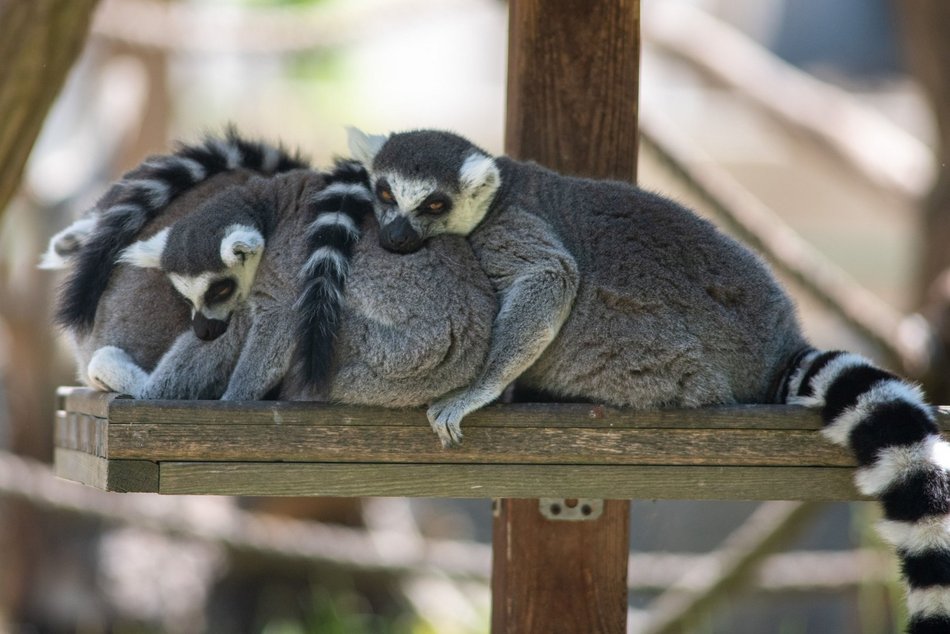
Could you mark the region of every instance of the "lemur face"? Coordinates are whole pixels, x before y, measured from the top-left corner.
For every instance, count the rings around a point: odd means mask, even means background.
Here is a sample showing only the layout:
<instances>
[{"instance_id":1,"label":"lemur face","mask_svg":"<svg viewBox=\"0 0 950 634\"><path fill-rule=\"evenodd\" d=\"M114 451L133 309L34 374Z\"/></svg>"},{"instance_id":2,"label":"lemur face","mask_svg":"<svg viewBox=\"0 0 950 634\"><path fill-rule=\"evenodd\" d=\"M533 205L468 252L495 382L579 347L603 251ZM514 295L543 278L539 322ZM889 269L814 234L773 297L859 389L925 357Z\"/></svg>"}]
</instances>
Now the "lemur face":
<instances>
[{"instance_id":1,"label":"lemur face","mask_svg":"<svg viewBox=\"0 0 950 634\"><path fill-rule=\"evenodd\" d=\"M382 247L395 253L410 253L416 251L432 236L443 234L469 235L479 223L487 212L500 183L500 174L493 158L463 138L450 133L431 131L400 133L387 136L370 136L350 127L349 132L351 153L369 169L375 194L375 214L380 226L379 240Z\"/></svg>"},{"instance_id":2,"label":"lemur face","mask_svg":"<svg viewBox=\"0 0 950 634\"><path fill-rule=\"evenodd\" d=\"M147 268L161 268L177 291L192 307L192 329L198 338L207 341L214 340L226 331L234 311L248 298L264 248L264 239L258 230L250 226L235 224L225 228L222 239L213 242L189 240L187 233L166 229L149 239L135 243L123 252L120 261ZM212 244L216 245L216 253L202 253L200 247Z\"/></svg>"}]
</instances>

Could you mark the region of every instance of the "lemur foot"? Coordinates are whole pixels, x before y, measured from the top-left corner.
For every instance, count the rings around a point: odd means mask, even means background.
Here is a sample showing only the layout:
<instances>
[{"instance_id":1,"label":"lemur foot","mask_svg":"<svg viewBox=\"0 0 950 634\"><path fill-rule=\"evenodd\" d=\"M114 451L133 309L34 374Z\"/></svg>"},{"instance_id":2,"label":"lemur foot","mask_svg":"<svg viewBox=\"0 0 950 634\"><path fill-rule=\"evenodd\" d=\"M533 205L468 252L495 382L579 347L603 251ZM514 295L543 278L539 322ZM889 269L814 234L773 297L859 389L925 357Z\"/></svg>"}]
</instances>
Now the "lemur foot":
<instances>
[{"instance_id":1,"label":"lemur foot","mask_svg":"<svg viewBox=\"0 0 950 634\"><path fill-rule=\"evenodd\" d=\"M438 436L444 449L457 446L461 443L463 436L461 429L461 421L465 413L457 404L448 400L442 400L431 405L427 412L428 419L433 430Z\"/></svg>"},{"instance_id":2,"label":"lemur foot","mask_svg":"<svg viewBox=\"0 0 950 634\"><path fill-rule=\"evenodd\" d=\"M458 446L462 440L461 421L468 414L491 402L492 398L483 398L480 392L466 390L449 395L433 403L427 411L427 416L433 430L438 436L444 448Z\"/></svg>"},{"instance_id":3,"label":"lemur foot","mask_svg":"<svg viewBox=\"0 0 950 634\"><path fill-rule=\"evenodd\" d=\"M91 386L102 391L113 391L138 397L147 379L147 375L123 349L113 346L105 346L97 350L93 355L87 367L87 376Z\"/></svg>"}]
</instances>

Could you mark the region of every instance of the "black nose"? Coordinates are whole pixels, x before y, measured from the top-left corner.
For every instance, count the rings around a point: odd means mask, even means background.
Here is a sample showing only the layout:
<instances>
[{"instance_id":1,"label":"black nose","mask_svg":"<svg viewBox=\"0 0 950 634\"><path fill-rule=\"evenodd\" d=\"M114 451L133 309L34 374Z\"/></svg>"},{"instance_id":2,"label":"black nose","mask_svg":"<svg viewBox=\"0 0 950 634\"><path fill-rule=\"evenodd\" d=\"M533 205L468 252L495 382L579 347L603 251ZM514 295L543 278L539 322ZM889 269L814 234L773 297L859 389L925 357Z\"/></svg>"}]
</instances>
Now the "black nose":
<instances>
[{"instance_id":1,"label":"black nose","mask_svg":"<svg viewBox=\"0 0 950 634\"><path fill-rule=\"evenodd\" d=\"M209 319L199 312L195 312L192 322L193 331L198 338L204 341L211 341L219 337L227 330L229 324L228 320Z\"/></svg>"},{"instance_id":2,"label":"black nose","mask_svg":"<svg viewBox=\"0 0 950 634\"><path fill-rule=\"evenodd\" d=\"M415 231L406 217L400 217L381 228L379 236L379 242L382 247L390 252L403 254L415 252L422 246L423 241L420 235Z\"/></svg>"}]
</instances>

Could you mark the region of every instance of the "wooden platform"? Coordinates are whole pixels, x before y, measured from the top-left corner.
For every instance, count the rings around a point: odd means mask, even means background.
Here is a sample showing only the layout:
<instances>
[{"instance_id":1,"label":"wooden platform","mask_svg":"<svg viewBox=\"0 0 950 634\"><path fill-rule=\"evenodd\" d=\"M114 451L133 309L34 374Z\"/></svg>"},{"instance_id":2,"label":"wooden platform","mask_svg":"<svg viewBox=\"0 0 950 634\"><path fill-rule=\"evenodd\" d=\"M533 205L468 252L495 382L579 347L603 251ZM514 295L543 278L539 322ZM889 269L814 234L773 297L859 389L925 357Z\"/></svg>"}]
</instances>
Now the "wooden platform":
<instances>
[{"instance_id":1,"label":"wooden platform","mask_svg":"<svg viewBox=\"0 0 950 634\"><path fill-rule=\"evenodd\" d=\"M143 401L83 389L63 388L55 431L57 475L109 491L147 491L177 494L475 497L572 497L630 499L748 499L834 500L860 499L852 484L853 460L818 434L820 419L807 409L784 406L746 406L683 410L634 411L575 404L525 404L492 406L465 419L465 441L459 449L443 450L420 410L388 410L293 402ZM942 428L950 431L950 412L941 411Z\"/></svg>"}]
</instances>

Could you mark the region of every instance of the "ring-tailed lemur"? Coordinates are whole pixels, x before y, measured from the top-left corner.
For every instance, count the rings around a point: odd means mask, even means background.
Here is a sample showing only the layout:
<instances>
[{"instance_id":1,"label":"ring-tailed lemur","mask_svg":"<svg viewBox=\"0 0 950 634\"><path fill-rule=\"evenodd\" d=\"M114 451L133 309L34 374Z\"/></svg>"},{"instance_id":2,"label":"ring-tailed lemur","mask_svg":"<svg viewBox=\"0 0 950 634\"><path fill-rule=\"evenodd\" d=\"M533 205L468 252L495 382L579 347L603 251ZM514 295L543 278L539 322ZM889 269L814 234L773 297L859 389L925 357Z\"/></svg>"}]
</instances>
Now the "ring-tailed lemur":
<instances>
[{"instance_id":1,"label":"ring-tailed lemur","mask_svg":"<svg viewBox=\"0 0 950 634\"><path fill-rule=\"evenodd\" d=\"M298 276L308 248L317 246L312 259L333 258L337 271L309 269L304 273L322 281L333 292L309 299L316 304L341 302L346 262L334 245L325 238L318 246L300 239L310 224L343 212L322 208L334 187L348 187L363 198L363 209L354 208L354 216L345 216L355 236L360 215L369 205L364 185L336 182L333 173L326 178L308 171L298 171L269 178L250 178L243 186L229 188L206 200L199 209L150 238L133 243L120 253L120 261L140 267L160 270L191 307L194 336L181 336L134 395L149 398L174 394L181 398L218 397L229 400L259 400L277 386L287 373L296 340L294 316L289 307L298 295ZM104 382L117 379L105 376L103 351L91 361L91 372ZM216 370L209 373L209 381L186 370L195 360ZM209 345L227 332L232 319L241 324L238 331L215 345ZM300 308L323 316L328 311L302 303ZM228 378L222 394L221 377Z\"/></svg>"},{"instance_id":2,"label":"ring-tailed lemur","mask_svg":"<svg viewBox=\"0 0 950 634\"><path fill-rule=\"evenodd\" d=\"M69 275L62 286L56 318L57 322L66 329L84 333L92 328L99 299L108 286L112 272L121 252L136 239L147 224L181 193L220 173L243 169L264 174L273 174L308 166L299 156L292 155L277 147L244 139L233 128L229 128L224 137L210 136L200 145L183 145L175 154L150 158L127 174L111 188L96 205L97 212L87 218L92 227L72 225L71 229L88 231L83 247L72 259ZM53 253L57 244L69 243L60 232L60 240L51 244Z\"/></svg>"},{"instance_id":3,"label":"ring-tailed lemur","mask_svg":"<svg viewBox=\"0 0 950 634\"><path fill-rule=\"evenodd\" d=\"M190 213L212 194L245 181L255 173L270 174L307 167L302 159L276 146L244 139L231 127L224 135L207 137L202 143L181 146L175 153L150 157L113 184L93 207L78 220L52 237L40 267L52 269L68 269L68 276L58 298L58 320L71 340L77 360L80 382L91 384L86 371L91 357L98 348L108 344L127 350L141 367L151 370L178 335L189 326L188 308L163 274L115 262L105 254L120 252L133 239L150 238ZM109 305L109 310L101 315L95 312L99 304ZM95 289L104 284L100 294L85 295L86 289ZM156 192L160 199L142 196L147 191ZM105 261L101 270L95 263Z\"/></svg>"},{"instance_id":4,"label":"ring-tailed lemur","mask_svg":"<svg viewBox=\"0 0 950 634\"><path fill-rule=\"evenodd\" d=\"M420 405L473 379L486 353L495 305L492 289L463 238L448 236L410 258L389 254L378 247L364 170L342 162L329 175L300 171L220 188L165 231L129 246L122 260L161 270L144 269L171 278L176 288L199 309L225 313L221 305L204 306L207 293L229 278L234 280L231 324L215 339L201 342L189 331L177 338L151 372L141 368L134 355L100 337L87 373L95 385L145 398L260 398L284 378L280 398L319 398L348 403L396 406ZM97 310L96 322L126 308L109 301L122 299L106 291ZM240 290L252 259L258 262L250 293ZM362 218L368 218L370 240L356 243ZM298 362L287 377L291 349L299 338ZM247 262L224 265L236 245ZM137 323L140 341L155 338L151 328ZM333 370L324 388L313 390L312 381ZM347 275L346 267L352 255L356 271ZM406 286L418 289L407 303ZM267 227L255 237L254 227ZM349 291L341 292L345 277ZM183 320L176 334L188 326ZM262 246L254 252L247 245ZM135 290L127 287L126 298Z\"/></svg>"},{"instance_id":5,"label":"ring-tailed lemur","mask_svg":"<svg viewBox=\"0 0 950 634\"><path fill-rule=\"evenodd\" d=\"M628 184L566 177L534 164L490 155L458 135L428 130L373 137L351 128L351 151L371 169L382 246L398 252L411 252L435 234L466 234L501 301L486 363L475 383L435 403L428 411L431 424L446 446L461 441L461 418L498 397L513 380L565 397L584 397L621 406L697 406L706 404L786 402L818 407L826 423L825 436L851 449L859 462L858 489L881 500L887 518L882 532L896 544L909 583L910 633L950 632L950 446L940 438L933 414L917 389L854 354L812 352L802 336L791 302L759 257L676 203Z\"/></svg>"}]
</instances>

